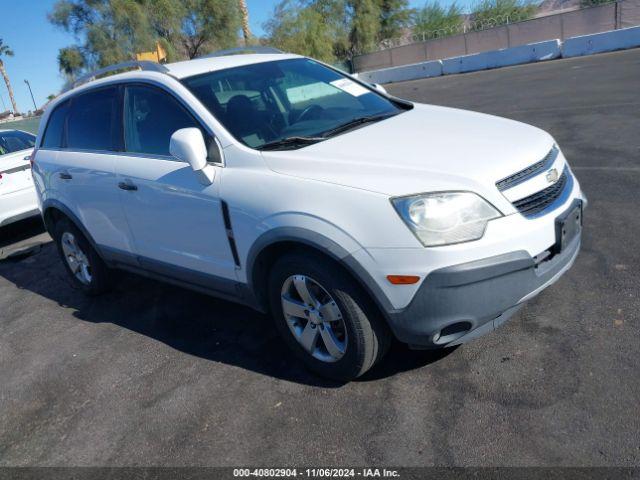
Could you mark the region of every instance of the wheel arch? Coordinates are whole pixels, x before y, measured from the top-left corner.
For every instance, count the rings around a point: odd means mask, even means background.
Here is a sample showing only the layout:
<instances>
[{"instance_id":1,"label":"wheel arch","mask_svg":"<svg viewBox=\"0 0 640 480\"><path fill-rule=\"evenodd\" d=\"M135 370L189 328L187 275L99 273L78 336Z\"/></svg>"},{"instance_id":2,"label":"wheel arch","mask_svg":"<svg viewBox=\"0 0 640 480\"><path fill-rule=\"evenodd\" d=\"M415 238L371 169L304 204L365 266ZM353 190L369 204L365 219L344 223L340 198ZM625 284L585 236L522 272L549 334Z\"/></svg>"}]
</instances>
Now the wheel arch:
<instances>
[{"instance_id":1,"label":"wheel arch","mask_svg":"<svg viewBox=\"0 0 640 480\"><path fill-rule=\"evenodd\" d=\"M42 207L44 225L47 231L52 238L55 238L55 225L60 219L65 218L74 224L80 231L102 259L102 254L100 250L92 237L74 213L70 209L60 202L54 199L50 199L45 201Z\"/></svg>"},{"instance_id":2,"label":"wheel arch","mask_svg":"<svg viewBox=\"0 0 640 480\"><path fill-rule=\"evenodd\" d=\"M302 228L294 227L281 227L265 233L255 242L248 254L246 264L246 270L248 286L261 310L268 311L267 284L269 271L274 264L282 255L295 251L305 251L319 254L329 259L348 273L369 296L387 319L386 312L391 308L391 304L383 292L363 266L359 264L347 250L336 242L319 233Z\"/></svg>"}]
</instances>

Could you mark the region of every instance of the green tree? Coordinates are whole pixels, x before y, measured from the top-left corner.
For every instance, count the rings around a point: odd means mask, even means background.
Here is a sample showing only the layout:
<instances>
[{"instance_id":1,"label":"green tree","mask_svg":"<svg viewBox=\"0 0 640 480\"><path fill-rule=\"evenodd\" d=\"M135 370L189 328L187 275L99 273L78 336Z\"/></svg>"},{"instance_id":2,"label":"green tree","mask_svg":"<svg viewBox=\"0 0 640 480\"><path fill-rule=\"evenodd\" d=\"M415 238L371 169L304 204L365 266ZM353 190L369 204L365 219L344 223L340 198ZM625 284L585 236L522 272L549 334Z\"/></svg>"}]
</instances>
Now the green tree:
<instances>
[{"instance_id":1,"label":"green tree","mask_svg":"<svg viewBox=\"0 0 640 480\"><path fill-rule=\"evenodd\" d=\"M3 57L13 57L14 53L10 47L3 43L3 41L0 37L0 75L2 76L7 88L13 109L14 114L18 114L18 111L14 96L14 93L11 85L10 80L5 68Z\"/></svg>"},{"instance_id":2,"label":"green tree","mask_svg":"<svg viewBox=\"0 0 640 480\"><path fill-rule=\"evenodd\" d=\"M455 2L451 4L446 8L441 5L437 0L427 3L415 13L414 20L414 33L419 34L424 34L426 38L435 38L458 33L462 28L463 23L462 10Z\"/></svg>"},{"instance_id":3,"label":"green tree","mask_svg":"<svg viewBox=\"0 0 640 480\"><path fill-rule=\"evenodd\" d=\"M381 13L380 34L379 32L380 39L386 39L395 38L401 36L404 29L410 25L412 16L416 12L408 7L408 0L379 0Z\"/></svg>"},{"instance_id":4,"label":"green tree","mask_svg":"<svg viewBox=\"0 0 640 480\"><path fill-rule=\"evenodd\" d=\"M352 51L349 37L351 26L351 17L349 13L349 7L348 0L304 0L307 7L313 9L322 17L327 29L332 38L332 43L333 56L340 59L344 59L350 57Z\"/></svg>"},{"instance_id":5,"label":"green tree","mask_svg":"<svg viewBox=\"0 0 640 480\"><path fill-rule=\"evenodd\" d=\"M354 53L361 53L366 52L374 47L379 38L381 27L381 18L382 12L380 7L379 0L349 0L349 6L351 9L351 27L349 36L351 47Z\"/></svg>"},{"instance_id":6,"label":"green tree","mask_svg":"<svg viewBox=\"0 0 640 480\"><path fill-rule=\"evenodd\" d=\"M179 2L172 0L58 0L49 16L49 20L55 25L76 35L81 44L79 48L83 55L85 65L89 68L99 67L134 59L137 53L153 50L158 42L166 50L170 61L186 57L191 58L213 50L237 45L240 26L239 4L225 0L183 0Z\"/></svg>"},{"instance_id":7,"label":"green tree","mask_svg":"<svg viewBox=\"0 0 640 480\"><path fill-rule=\"evenodd\" d=\"M145 4L134 0L58 0L49 16L49 20L54 24L84 40L81 50L83 54L85 64L90 67L102 67L111 64L133 59L137 51L146 51L152 48L154 43L149 23L149 19L144 8Z\"/></svg>"},{"instance_id":8,"label":"green tree","mask_svg":"<svg viewBox=\"0 0 640 480\"><path fill-rule=\"evenodd\" d=\"M183 19L186 14L186 9L184 3L173 0L143 0L146 2L145 11L147 15L147 20L151 29L151 34L167 53L168 60L173 61L185 58L183 42Z\"/></svg>"},{"instance_id":9,"label":"green tree","mask_svg":"<svg viewBox=\"0 0 640 480\"><path fill-rule=\"evenodd\" d=\"M60 50L57 58L59 69L64 75L68 81L73 81L75 79L85 66L85 59L81 50L77 47L65 47Z\"/></svg>"},{"instance_id":10,"label":"green tree","mask_svg":"<svg viewBox=\"0 0 640 480\"><path fill-rule=\"evenodd\" d=\"M227 0L184 0L186 14L183 18L183 42L188 58L194 58L201 54L217 49L223 49L238 46L238 32L240 28L241 18L237 2L231 2Z\"/></svg>"},{"instance_id":11,"label":"green tree","mask_svg":"<svg viewBox=\"0 0 640 480\"><path fill-rule=\"evenodd\" d=\"M471 30L480 30L518 21L525 20L532 17L536 11L536 6L528 0L482 0L472 8L471 18L472 16Z\"/></svg>"},{"instance_id":12,"label":"green tree","mask_svg":"<svg viewBox=\"0 0 640 480\"><path fill-rule=\"evenodd\" d=\"M374 48L380 40L400 35L403 29L408 25L411 15L407 0L282 0L276 5L269 21L265 23L265 29L270 43L282 49L314 57L330 62L340 59L350 58L357 53L361 53Z\"/></svg>"},{"instance_id":13,"label":"green tree","mask_svg":"<svg viewBox=\"0 0 640 480\"><path fill-rule=\"evenodd\" d=\"M265 27L270 43L284 51L293 52L316 58L323 61L332 62L336 59L334 48L337 37L333 20L324 17L320 7L295 0L284 0L276 5L270 19L266 22Z\"/></svg>"}]
</instances>

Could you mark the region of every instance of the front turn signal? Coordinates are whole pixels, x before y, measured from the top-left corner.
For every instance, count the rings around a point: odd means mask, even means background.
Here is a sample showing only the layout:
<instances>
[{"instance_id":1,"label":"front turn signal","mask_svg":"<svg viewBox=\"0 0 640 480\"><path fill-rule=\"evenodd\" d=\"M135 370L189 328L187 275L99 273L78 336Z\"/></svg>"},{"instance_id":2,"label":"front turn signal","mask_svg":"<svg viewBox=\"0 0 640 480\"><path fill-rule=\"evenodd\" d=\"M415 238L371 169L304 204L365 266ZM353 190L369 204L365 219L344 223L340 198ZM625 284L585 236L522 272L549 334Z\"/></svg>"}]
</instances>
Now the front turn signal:
<instances>
[{"instance_id":1,"label":"front turn signal","mask_svg":"<svg viewBox=\"0 0 640 480\"><path fill-rule=\"evenodd\" d=\"M408 285L415 284L419 282L420 278L419 276L405 275L388 275L387 278L390 283L396 285Z\"/></svg>"}]
</instances>

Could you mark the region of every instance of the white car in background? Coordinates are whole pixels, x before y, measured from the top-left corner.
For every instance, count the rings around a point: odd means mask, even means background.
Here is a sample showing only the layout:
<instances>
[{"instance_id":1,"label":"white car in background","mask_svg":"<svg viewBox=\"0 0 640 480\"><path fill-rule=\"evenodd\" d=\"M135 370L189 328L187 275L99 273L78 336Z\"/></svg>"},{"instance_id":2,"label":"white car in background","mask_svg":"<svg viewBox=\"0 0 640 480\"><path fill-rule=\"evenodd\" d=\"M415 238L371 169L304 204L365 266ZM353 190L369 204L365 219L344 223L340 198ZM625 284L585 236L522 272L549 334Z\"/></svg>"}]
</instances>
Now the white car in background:
<instances>
[{"instance_id":1,"label":"white car in background","mask_svg":"<svg viewBox=\"0 0 640 480\"><path fill-rule=\"evenodd\" d=\"M39 215L38 203L30 167L30 157L35 145L36 137L30 133L18 130L0 130L0 227L29 217Z\"/></svg>"}]
</instances>

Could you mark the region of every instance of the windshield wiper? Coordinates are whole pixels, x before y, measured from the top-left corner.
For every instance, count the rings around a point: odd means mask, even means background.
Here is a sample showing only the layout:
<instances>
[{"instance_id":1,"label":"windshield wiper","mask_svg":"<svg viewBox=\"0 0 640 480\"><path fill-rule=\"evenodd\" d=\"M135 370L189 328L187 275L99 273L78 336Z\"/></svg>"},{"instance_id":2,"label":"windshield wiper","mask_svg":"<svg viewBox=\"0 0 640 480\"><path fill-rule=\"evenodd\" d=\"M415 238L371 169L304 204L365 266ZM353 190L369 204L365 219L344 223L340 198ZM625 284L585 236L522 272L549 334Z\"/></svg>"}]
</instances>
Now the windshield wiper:
<instances>
[{"instance_id":1,"label":"windshield wiper","mask_svg":"<svg viewBox=\"0 0 640 480\"><path fill-rule=\"evenodd\" d=\"M257 148L260 150L274 150L278 149L282 147L284 148L288 147L293 148L300 147L313 144L327 139L324 137L312 137L296 136L292 136L288 137L263 144L263 145Z\"/></svg>"},{"instance_id":2,"label":"windshield wiper","mask_svg":"<svg viewBox=\"0 0 640 480\"><path fill-rule=\"evenodd\" d=\"M346 123L322 133L322 137L328 138L335 135L340 134L364 124L377 122L396 115L396 113L375 115L360 117L358 117Z\"/></svg>"},{"instance_id":3,"label":"windshield wiper","mask_svg":"<svg viewBox=\"0 0 640 480\"><path fill-rule=\"evenodd\" d=\"M321 133L320 136L309 137L303 136L292 136L266 143L259 147L258 150L271 150L291 148L298 148L323 141L333 136L350 130L364 124L377 122L396 115L398 113L387 113L384 114L359 117L339 126Z\"/></svg>"}]
</instances>

